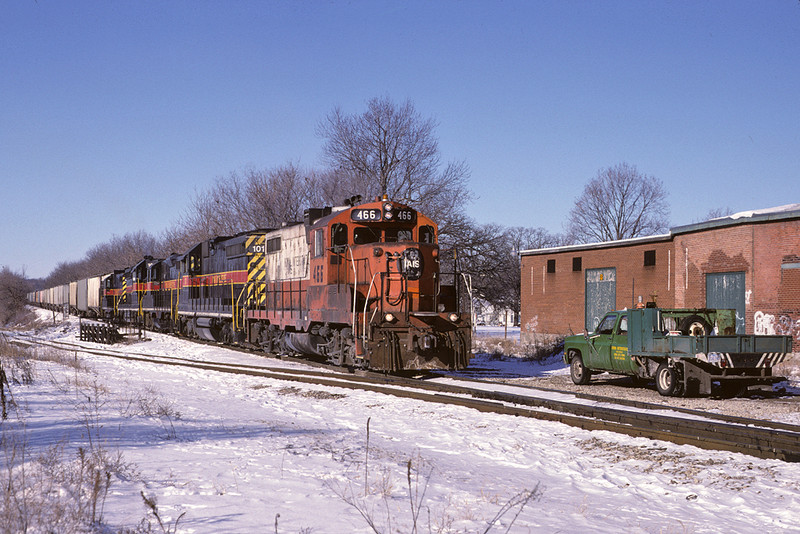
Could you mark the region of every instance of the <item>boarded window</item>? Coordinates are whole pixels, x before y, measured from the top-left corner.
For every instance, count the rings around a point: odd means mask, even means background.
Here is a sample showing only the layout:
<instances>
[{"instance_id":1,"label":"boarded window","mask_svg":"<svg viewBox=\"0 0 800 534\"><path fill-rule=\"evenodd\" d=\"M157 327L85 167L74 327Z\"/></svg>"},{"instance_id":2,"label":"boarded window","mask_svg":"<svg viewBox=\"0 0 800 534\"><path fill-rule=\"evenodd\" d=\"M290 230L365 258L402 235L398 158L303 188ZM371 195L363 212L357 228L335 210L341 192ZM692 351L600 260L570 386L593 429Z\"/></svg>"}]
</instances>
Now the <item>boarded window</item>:
<instances>
[{"instance_id":1,"label":"boarded window","mask_svg":"<svg viewBox=\"0 0 800 534\"><path fill-rule=\"evenodd\" d=\"M654 250L644 251L644 266L655 266L656 264L656 251Z\"/></svg>"},{"instance_id":2,"label":"boarded window","mask_svg":"<svg viewBox=\"0 0 800 534\"><path fill-rule=\"evenodd\" d=\"M572 269L574 272L578 272L582 270L582 258L580 257L574 257L572 261Z\"/></svg>"},{"instance_id":3,"label":"boarded window","mask_svg":"<svg viewBox=\"0 0 800 534\"><path fill-rule=\"evenodd\" d=\"M555 273L556 271L556 260L554 259L549 259L551 260L547 260L547 273Z\"/></svg>"},{"instance_id":4,"label":"boarded window","mask_svg":"<svg viewBox=\"0 0 800 534\"><path fill-rule=\"evenodd\" d=\"M228 258L244 255L246 251L246 246L244 242L235 244L226 247L226 254Z\"/></svg>"},{"instance_id":5,"label":"boarded window","mask_svg":"<svg viewBox=\"0 0 800 534\"><path fill-rule=\"evenodd\" d=\"M270 253L276 252L281 250L281 237L276 237L267 240L267 252Z\"/></svg>"}]
</instances>

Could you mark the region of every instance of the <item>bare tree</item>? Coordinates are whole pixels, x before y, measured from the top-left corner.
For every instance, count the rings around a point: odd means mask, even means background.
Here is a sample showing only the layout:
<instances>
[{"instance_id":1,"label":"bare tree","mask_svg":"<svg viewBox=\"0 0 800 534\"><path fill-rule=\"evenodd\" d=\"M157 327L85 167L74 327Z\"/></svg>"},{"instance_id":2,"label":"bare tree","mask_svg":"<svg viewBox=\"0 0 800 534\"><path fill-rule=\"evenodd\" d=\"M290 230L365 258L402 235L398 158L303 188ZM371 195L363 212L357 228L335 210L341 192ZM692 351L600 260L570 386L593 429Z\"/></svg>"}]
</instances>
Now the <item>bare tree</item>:
<instances>
[{"instance_id":1,"label":"bare tree","mask_svg":"<svg viewBox=\"0 0 800 534\"><path fill-rule=\"evenodd\" d=\"M568 233L577 243L599 242L624 239L661 233L668 229L669 209L666 199L667 192L662 182L657 178L640 173L635 167L626 163L622 163L599 171L597 176L588 183L570 211L568 222Z\"/></svg>"},{"instance_id":2,"label":"bare tree","mask_svg":"<svg viewBox=\"0 0 800 534\"><path fill-rule=\"evenodd\" d=\"M363 114L347 115L339 108L334 109L317 127L317 134L324 139L323 152L324 161L336 174L340 180L340 191L352 194L360 194L367 198L386 195L395 200L409 204L435 218L440 223L440 233L446 242L454 235L450 227L464 220L463 207L472 199L467 184L469 169L465 162L449 163L442 169L437 140L434 134L436 123L433 119L424 119L417 112L411 100L398 106L387 97L371 99L367 104L367 109Z\"/></svg>"},{"instance_id":3,"label":"bare tree","mask_svg":"<svg viewBox=\"0 0 800 534\"><path fill-rule=\"evenodd\" d=\"M696 222L703 222L714 219L719 218L727 217L734 214L733 210L729 207L725 207L723 208L718 208L710 209L706 215L699 220L694 221Z\"/></svg>"},{"instance_id":4,"label":"bare tree","mask_svg":"<svg viewBox=\"0 0 800 534\"><path fill-rule=\"evenodd\" d=\"M247 169L241 173L233 172L227 176L218 178L209 189L197 192L175 226L165 236L165 241L172 244L182 244L187 247L193 243L216 236L231 235L258 228L278 228L282 223L302 220L304 209L323 199L326 188L320 185L321 181L331 179L328 175L306 171L291 163L268 170Z\"/></svg>"},{"instance_id":5,"label":"bare tree","mask_svg":"<svg viewBox=\"0 0 800 534\"><path fill-rule=\"evenodd\" d=\"M517 227L505 228L495 224L488 224L481 226L474 225L464 234L460 243L459 254L462 271L471 275L475 295L497 307L519 311L520 299L520 251L566 244L566 236L551 234L542 228L531 228Z\"/></svg>"}]
</instances>

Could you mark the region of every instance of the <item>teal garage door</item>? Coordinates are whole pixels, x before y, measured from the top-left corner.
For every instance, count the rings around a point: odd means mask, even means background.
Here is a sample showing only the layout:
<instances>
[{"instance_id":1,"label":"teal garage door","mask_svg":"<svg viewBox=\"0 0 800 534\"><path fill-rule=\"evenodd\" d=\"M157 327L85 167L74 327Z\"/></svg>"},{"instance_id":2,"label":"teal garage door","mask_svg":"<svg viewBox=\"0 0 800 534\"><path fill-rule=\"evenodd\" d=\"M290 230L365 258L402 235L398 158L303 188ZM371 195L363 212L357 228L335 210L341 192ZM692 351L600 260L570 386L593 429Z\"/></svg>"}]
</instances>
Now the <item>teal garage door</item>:
<instances>
[{"instance_id":1,"label":"teal garage door","mask_svg":"<svg viewBox=\"0 0 800 534\"><path fill-rule=\"evenodd\" d=\"M745 272L727 272L725 273L710 273L706 274L706 305L708 308L731 309L736 309L736 330L737 334L745 334Z\"/></svg>"},{"instance_id":2,"label":"teal garage door","mask_svg":"<svg viewBox=\"0 0 800 534\"><path fill-rule=\"evenodd\" d=\"M585 274L586 279L585 296L585 325L586 331L593 331L607 311L615 310L616 306L616 272L615 268L601 268L599 269L586 269Z\"/></svg>"}]
</instances>

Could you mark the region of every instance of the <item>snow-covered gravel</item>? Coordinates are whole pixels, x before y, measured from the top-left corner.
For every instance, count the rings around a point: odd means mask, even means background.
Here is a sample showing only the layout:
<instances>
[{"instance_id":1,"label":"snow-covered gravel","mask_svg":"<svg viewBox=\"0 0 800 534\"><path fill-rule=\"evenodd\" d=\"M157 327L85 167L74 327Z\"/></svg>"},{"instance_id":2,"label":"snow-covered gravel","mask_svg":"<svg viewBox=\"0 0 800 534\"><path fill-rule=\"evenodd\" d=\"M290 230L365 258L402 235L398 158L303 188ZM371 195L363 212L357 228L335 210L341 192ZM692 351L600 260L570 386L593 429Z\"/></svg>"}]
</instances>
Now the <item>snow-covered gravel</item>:
<instances>
[{"instance_id":1,"label":"snow-covered gravel","mask_svg":"<svg viewBox=\"0 0 800 534\"><path fill-rule=\"evenodd\" d=\"M162 519L170 526L180 517L178 532L384 533L413 532L415 519L418 532L628 532L632 533L779 532L800 531L800 465L601 432L589 432L550 422L486 414L462 407L434 405L371 393L132 362L78 354L87 372L51 362L36 361L36 381L11 386L26 428L31 460L57 442L70 452L97 444L124 457L125 469L115 472L102 515L109 532L135 527L146 514L140 493L156 498ZM167 336L151 335L149 341L132 344L129 350L220 358L247 363L265 362L263 357L197 345ZM564 370L553 364L516 381L565 382ZM75 340L76 326L70 322L39 332L44 337ZM508 375L517 367L536 365L517 361L504 366ZM3 423L3 432L21 431L13 424ZM764 400L748 399L741 402L759 404ZM605 386L589 389L600 394Z\"/></svg>"}]
</instances>

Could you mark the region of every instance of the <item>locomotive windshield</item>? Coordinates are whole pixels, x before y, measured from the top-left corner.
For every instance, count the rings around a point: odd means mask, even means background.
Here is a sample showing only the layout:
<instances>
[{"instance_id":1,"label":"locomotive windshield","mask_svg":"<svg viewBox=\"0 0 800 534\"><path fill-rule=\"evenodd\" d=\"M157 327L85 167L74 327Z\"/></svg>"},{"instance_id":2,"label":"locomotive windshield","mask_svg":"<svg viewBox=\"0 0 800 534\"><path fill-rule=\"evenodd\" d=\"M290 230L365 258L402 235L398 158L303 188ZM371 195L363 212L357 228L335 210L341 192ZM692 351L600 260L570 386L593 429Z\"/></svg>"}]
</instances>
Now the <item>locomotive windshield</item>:
<instances>
[{"instance_id":1,"label":"locomotive windshield","mask_svg":"<svg viewBox=\"0 0 800 534\"><path fill-rule=\"evenodd\" d=\"M352 230L352 240L349 233L347 224L338 223L331 226L331 245L336 251L349 244L360 245L382 242L414 242L414 228L383 227L374 225L354 226ZM434 227L425 225L418 229L417 242L431 244L436 243ZM317 238L314 242L321 243L321 239Z\"/></svg>"}]
</instances>

